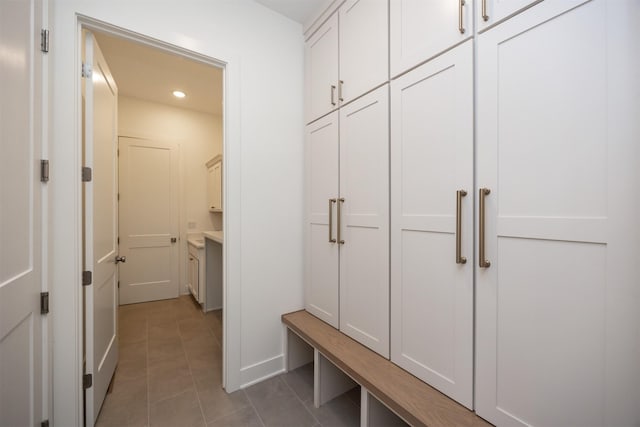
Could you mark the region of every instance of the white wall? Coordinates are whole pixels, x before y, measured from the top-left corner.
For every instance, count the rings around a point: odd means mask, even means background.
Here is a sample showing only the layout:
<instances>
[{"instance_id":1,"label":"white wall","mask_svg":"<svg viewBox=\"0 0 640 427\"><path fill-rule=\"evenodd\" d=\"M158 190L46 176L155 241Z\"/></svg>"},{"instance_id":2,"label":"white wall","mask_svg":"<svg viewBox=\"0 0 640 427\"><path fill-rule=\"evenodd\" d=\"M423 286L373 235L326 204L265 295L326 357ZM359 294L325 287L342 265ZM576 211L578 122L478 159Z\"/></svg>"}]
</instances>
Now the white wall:
<instances>
[{"instance_id":1,"label":"white wall","mask_svg":"<svg viewBox=\"0 0 640 427\"><path fill-rule=\"evenodd\" d=\"M56 425L81 425L81 285L81 220L79 76L80 68L77 13L97 20L211 57L227 61L225 114L229 124L225 129L225 158L226 194L225 209L227 301L233 302L225 328L238 331L240 336L227 336L227 347L240 352L236 360L227 356L227 387L232 389L282 369L282 333L279 315L303 306L302 280L303 42L300 25L249 0L194 0L149 2L142 0L51 0L52 41L50 54L51 68L51 125L50 238L49 255L54 343L54 421Z\"/></svg>"},{"instance_id":2,"label":"white wall","mask_svg":"<svg viewBox=\"0 0 640 427\"><path fill-rule=\"evenodd\" d=\"M180 146L180 166L182 178L180 185L180 249L181 253L180 262L180 292L186 295L187 272L186 267L187 233L222 229L222 213L209 213L207 202L207 191L206 187L207 171L205 163L215 156L222 153L222 117L187 109L183 109L120 95L118 101L118 135L123 136L138 137L176 143ZM194 223L194 228L188 230L187 223Z\"/></svg>"}]
</instances>

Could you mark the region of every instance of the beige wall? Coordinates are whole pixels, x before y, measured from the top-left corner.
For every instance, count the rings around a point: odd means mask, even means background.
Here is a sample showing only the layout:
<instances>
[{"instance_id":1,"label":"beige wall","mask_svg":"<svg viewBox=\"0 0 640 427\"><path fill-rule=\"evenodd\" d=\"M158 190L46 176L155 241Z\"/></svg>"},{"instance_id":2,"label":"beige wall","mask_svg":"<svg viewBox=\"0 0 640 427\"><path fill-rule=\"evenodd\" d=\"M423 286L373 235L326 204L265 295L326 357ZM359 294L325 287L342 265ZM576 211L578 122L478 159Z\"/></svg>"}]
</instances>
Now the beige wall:
<instances>
[{"instance_id":1,"label":"beige wall","mask_svg":"<svg viewBox=\"0 0 640 427\"><path fill-rule=\"evenodd\" d=\"M207 173L205 162L222 152L222 117L186 109L182 109L129 97L120 96L118 104L119 136L138 137L177 143L180 147L180 164L182 181L180 185L181 192L180 199L181 266L180 279L181 283L180 292L186 294L186 271L185 262L187 249L186 242L186 233L222 229L222 214L208 212L206 185Z\"/></svg>"}]
</instances>

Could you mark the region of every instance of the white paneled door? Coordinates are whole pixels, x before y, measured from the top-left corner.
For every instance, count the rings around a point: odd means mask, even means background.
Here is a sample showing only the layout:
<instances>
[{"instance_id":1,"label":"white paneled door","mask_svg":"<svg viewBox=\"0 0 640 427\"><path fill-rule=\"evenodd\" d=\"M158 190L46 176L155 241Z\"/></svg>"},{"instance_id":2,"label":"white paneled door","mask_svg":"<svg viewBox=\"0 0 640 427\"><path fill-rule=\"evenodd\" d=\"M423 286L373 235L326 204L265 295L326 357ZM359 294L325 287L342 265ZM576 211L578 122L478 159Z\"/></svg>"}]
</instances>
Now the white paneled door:
<instances>
[{"instance_id":1,"label":"white paneled door","mask_svg":"<svg viewBox=\"0 0 640 427\"><path fill-rule=\"evenodd\" d=\"M85 36L85 142L84 152L85 166L92 169L92 179L84 184L84 200L85 270L92 273L91 285L85 286L85 374L92 375L92 385L85 389L86 426L94 426L118 360L117 322L118 295L117 290L118 272L117 259L118 255L117 234L118 227L117 194L117 88L106 62L92 34L87 32Z\"/></svg>"},{"instance_id":2,"label":"white paneled door","mask_svg":"<svg viewBox=\"0 0 640 427\"><path fill-rule=\"evenodd\" d=\"M394 255L391 260L391 360L413 374L469 408L473 406L473 105L473 41L468 42L393 81L391 87L391 192L391 250Z\"/></svg>"},{"instance_id":3,"label":"white paneled door","mask_svg":"<svg viewBox=\"0 0 640 427\"><path fill-rule=\"evenodd\" d=\"M478 30L482 31L487 28L494 25L531 6L544 0L477 0L476 11L478 26ZM564 2L568 5L577 3L575 0L567 0Z\"/></svg>"},{"instance_id":4,"label":"white paneled door","mask_svg":"<svg viewBox=\"0 0 640 427\"><path fill-rule=\"evenodd\" d=\"M385 357L389 356L389 118L389 87L386 85L340 109L340 197L337 203L337 215L336 234L340 251L340 330Z\"/></svg>"},{"instance_id":5,"label":"white paneled door","mask_svg":"<svg viewBox=\"0 0 640 427\"><path fill-rule=\"evenodd\" d=\"M547 0L480 35L478 52L477 185L491 191L483 194L486 220L478 225L486 240L480 238L476 276L477 313L476 338L476 409L479 415L500 426L631 426L640 424L638 392L640 386L638 268L639 263L638 122L640 115L637 77L639 66L637 41L640 4L634 0L613 2L604 0L581 1Z\"/></svg>"},{"instance_id":6,"label":"white paneled door","mask_svg":"<svg viewBox=\"0 0 640 427\"><path fill-rule=\"evenodd\" d=\"M119 220L120 255L126 257L126 262L120 265L120 304L127 304L164 299L175 298L179 295L179 263L178 170L179 148L174 144L128 137L119 137L119 144Z\"/></svg>"},{"instance_id":7,"label":"white paneled door","mask_svg":"<svg viewBox=\"0 0 640 427\"><path fill-rule=\"evenodd\" d=\"M305 267L305 309L334 327L339 328L339 250L336 236L337 200L339 193L339 141L338 112L335 112L307 126L305 138L306 200L306 213L305 234L306 238Z\"/></svg>"},{"instance_id":8,"label":"white paneled door","mask_svg":"<svg viewBox=\"0 0 640 427\"><path fill-rule=\"evenodd\" d=\"M41 425L43 410L43 384L42 371L45 349L42 345L42 317L40 313L40 294L42 286L42 251L40 162L42 122L42 55L39 48L39 37L42 20L42 0L2 0L0 4L0 89L1 96L0 109L0 426L30 426Z\"/></svg>"},{"instance_id":9,"label":"white paneled door","mask_svg":"<svg viewBox=\"0 0 640 427\"><path fill-rule=\"evenodd\" d=\"M338 14L333 14L305 44L305 114L307 124L336 108L338 104L337 86L339 77L338 72Z\"/></svg>"}]
</instances>

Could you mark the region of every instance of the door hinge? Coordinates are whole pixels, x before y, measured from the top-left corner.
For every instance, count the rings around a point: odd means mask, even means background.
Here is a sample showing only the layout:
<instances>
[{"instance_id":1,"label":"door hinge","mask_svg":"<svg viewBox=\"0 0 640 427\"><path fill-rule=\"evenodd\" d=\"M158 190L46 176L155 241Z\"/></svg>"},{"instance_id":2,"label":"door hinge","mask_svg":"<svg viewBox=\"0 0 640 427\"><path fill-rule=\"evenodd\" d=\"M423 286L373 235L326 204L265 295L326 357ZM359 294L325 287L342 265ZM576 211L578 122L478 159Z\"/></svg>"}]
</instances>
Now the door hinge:
<instances>
[{"instance_id":1,"label":"door hinge","mask_svg":"<svg viewBox=\"0 0 640 427\"><path fill-rule=\"evenodd\" d=\"M117 199L119 202L120 198L120 193L117 193Z\"/></svg>"},{"instance_id":2,"label":"door hinge","mask_svg":"<svg viewBox=\"0 0 640 427\"><path fill-rule=\"evenodd\" d=\"M91 388L92 386L92 374L84 374L83 377L83 388L86 389Z\"/></svg>"},{"instance_id":3,"label":"door hinge","mask_svg":"<svg viewBox=\"0 0 640 427\"><path fill-rule=\"evenodd\" d=\"M118 246L120 243L120 239L121 238L117 237L117 242Z\"/></svg>"},{"instance_id":4,"label":"door hinge","mask_svg":"<svg viewBox=\"0 0 640 427\"><path fill-rule=\"evenodd\" d=\"M41 292L40 297L40 304L41 314L48 314L49 312L49 292Z\"/></svg>"},{"instance_id":5,"label":"door hinge","mask_svg":"<svg viewBox=\"0 0 640 427\"><path fill-rule=\"evenodd\" d=\"M89 167L82 167L82 182L91 182L92 180L92 169Z\"/></svg>"},{"instance_id":6,"label":"door hinge","mask_svg":"<svg viewBox=\"0 0 640 427\"><path fill-rule=\"evenodd\" d=\"M117 286L119 290L120 287L120 282L118 279Z\"/></svg>"},{"instance_id":7,"label":"door hinge","mask_svg":"<svg viewBox=\"0 0 640 427\"><path fill-rule=\"evenodd\" d=\"M90 271L83 271L82 274L82 284L83 286L87 286L92 284L92 272Z\"/></svg>"},{"instance_id":8,"label":"door hinge","mask_svg":"<svg viewBox=\"0 0 640 427\"><path fill-rule=\"evenodd\" d=\"M40 181L44 183L45 183L49 181L49 160L43 159L41 160L40 177Z\"/></svg>"},{"instance_id":9,"label":"door hinge","mask_svg":"<svg viewBox=\"0 0 640 427\"><path fill-rule=\"evenodd\" d=\"M49 427L49 420L45 420L41 422L41 427Z\"/></svg>"},{"instance_id":10,"label":"door hinge","mask_svg":"<svg viewBox=\"0 0 640 427\"><path fill-rule=\"evenodd\" d=\"M91 78L92 76L92 69L90 65L88 64L82 63L82 70L81 68L82 77L87 78Z\"/></svg>"},{"instance_id":11,"label":"door hinge","mask_svg":"<svg viewBox=\"0 0 640 427\"><path fill-rule=\"evenodd\" d=\"M41 29L41 50L44 54L49 52L49 39L50 33L48 29Z\"/></svg>"}]
</instances>

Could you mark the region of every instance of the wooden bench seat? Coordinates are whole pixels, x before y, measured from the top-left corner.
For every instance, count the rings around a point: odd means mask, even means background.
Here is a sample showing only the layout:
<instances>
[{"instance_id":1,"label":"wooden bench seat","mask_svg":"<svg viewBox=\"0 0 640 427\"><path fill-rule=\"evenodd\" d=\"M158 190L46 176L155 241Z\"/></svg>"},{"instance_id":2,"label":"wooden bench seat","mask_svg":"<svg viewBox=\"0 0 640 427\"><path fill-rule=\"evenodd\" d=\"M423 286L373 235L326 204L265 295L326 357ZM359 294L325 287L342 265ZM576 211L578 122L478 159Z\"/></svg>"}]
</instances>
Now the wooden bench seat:
<instances>
[{"instance_id":1,"label":"wooden bench seat","mask_svg":"<svg viewBox=\"0 0 640 427\"><path fill-rule=\"evenodd\" d=\"M328 360L357 383L368 390L372 395L408 423L414 426L452 426L483 427L491 425L469 410L418 379L391 362L305 311L301 311L282 315L282 322L293 332L322 354Z\"/></svg>"}]
</instances>

